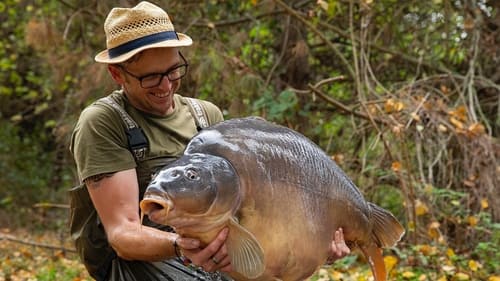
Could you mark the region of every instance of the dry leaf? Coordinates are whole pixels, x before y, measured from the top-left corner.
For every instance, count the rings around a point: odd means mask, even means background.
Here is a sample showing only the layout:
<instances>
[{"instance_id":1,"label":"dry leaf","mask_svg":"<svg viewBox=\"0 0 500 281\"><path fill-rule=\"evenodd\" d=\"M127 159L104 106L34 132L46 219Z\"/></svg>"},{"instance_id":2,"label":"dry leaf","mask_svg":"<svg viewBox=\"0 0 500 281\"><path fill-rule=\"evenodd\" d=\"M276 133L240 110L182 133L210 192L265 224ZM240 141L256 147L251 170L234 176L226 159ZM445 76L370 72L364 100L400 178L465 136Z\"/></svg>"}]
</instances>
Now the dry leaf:
<instances>
[{"instance_id":1,"label":"dry leaf","mask_svg":"<svg viewBox=\"0 0 500 281\"><path fill-rule=\"evenodd\" d=\"M437 247L424 244L425 245L420 245L420 247L418 249L421 253L427 256L434 255L437 253Z\"/></svg>"},{"instance_id":2,"label":"dry leaf","mask_svg":"<svg viewBox=\"0 0 500 281\"><path fill-rule=\"evenodd\" d=\"M442 93L446 95L447 94L449 93L449 88L445 85L440 85L440 89Z\"/></svg>"},{"instance_id":3,"label":"dry leaf","mask_svg":"<svg viewBox=\"0 0 500 281\"><path fill-rule=\"evenodd\" d=\"M488 200L484 198L481 200L481 208L483 209L487 209L489 206Z\"/></svg>"},{"instance_id":4,"label":"dry leaf","mask_svg":"<svg viewBox=\"0 0 500 281\"><path fill-rule=\"evenodd\" d=\"M384 262L386 269L387 272L390 272L398 262L398 258L392 255L388 255L384 257Z\"/></svg>"},{"instance_id":5,"label":"dry leaf","mask_svg":"<svg viewBox=\"0 0 500 281\"><path fill-rule=\"evenodd\" d=\"M458 120L458 119L454 117L450 117L449 119L451 124L452 123L455 127L456 128L460 130L463 130L464 125L463 124L463 123Z\"/></svg>"},{"instance_id":6,"label":"dry leaf","mask_svg":"<svg viewBox=\"0 0 500 281\"><path fill-rule=\"evenodd\" d=\"M432 222L428 227L428 233L429 237L433 238L435 239L440 237L441 235L439 229L440 224L437 222Z\"/></svg>"},{"instance_id":7,"label":"dry leaf","mask_svg":"<svg viewBox=\"0 0 500 281\"><path fill-rule=\"evenodd\" d=\"M447 127L441 124L438 126L438 130L443 133L447 132L448 131Z\"/></svg>"},{"instance_id":8,"label":"dry leaf","mask_svg":"<svg viewBox=\"0 0 500 281\"><path fill-rule=\"evenodd\" d=\"M473 216L468 216L467 219L468 222L471 227L472 227L476 226L479 220L477 217Z\"/></svg>"},{"instance_id":9,"label":"dry leaf","mask_svg":"<svg viewBox=\"0 0 500 281\"><path fill-rule=\"evenodd\" d=\"M322 0L318 0L317 3L323 10L328 11L328 5L329 7L328 3Z\"/></svg>"},{"instance_id":10,"label":"dry leaf","mask_svg":"<svg viewBox=\"0 0 500 281\"><path fill-rule=\"evenodd\" d=\"M404 109L404 105L403 103L399 101L395 101L394 99L389 99L385 102L384 107L385 112L389 114L395 112L399 112Z\"/></svg>"},{"instance_id":11,"label":"dry leaf","mask_svg":"<svg viewBox=\"0 0 500 281\"><path fill-rule=\"evenodd\" d=\"M444 265L440 268L443 268L441 269L447 273L453 273L456 269L456 267L452 265Z\"/></svg>"},{"instance_id":12,"label":"dry leaf","mask_svg":"<svg viewBox=\"0 0 500 281\"><path fill-rule=\"evenodd\" d=\"M448 258L452 258L456 256L455 252L452 250L454 249L448 248L446 252L446 256L447 254Z\"/></svg>"},{"instance_id":13,"label":"dry leaf","mask_svg":"<svg viewBox=\"0 0 500 281\"><path fill-rule=\"evenodd\" d=\"M461 272L459 272L454 275L454 280L470 280L470 278L468 274Z\"/></svg>"},{"instance_id":14,"label":"dry leaf","mask_svg":"<svg viewBox=\"0 0 500 281\"><path fill-rule=\"evenodd\" d=\"M469 260L468 265L468 266L471 270L475 272L480 268L482 268L482 264L474 260Z\"/></svg>"},{"instance_id":15,"label":"dry leaf","mask_svg":"<svg viewBox=\"0 0 500 281\"><path fill-rule=\"evenodd\" d=\"M465 186L470 187L475 187L475 183L472 181L468 180L464 180L463 182Z\"/></svg>"},{"instance_id":16,"label":"dry leaf","mask_svg":"<svg viewBox=\"0 0 500 281\"><path fill-rule=\"evenodd\" d=\"M417 216L421 216L427 214L429 210L425 203L424 203L417 199L415 202L415 206L416 214Z\"/></svg>"},{"instance_id":17,"label":"dry leaf","mask_svg":"<svg viewBox=\"0 0 500 281\"><path fill-rule=\"evenodd\" d=\"M414 277L415 275L415 273L411 271L406 271L404 272L403 272L402 276L405 278L410 279Z\"/></svg>"},{"instance_id":18,"label":"dry leaf","mask_svg":"<svg viewBox=\"0 0 500 281\"><path fill-rule=\"evenodd\" d=\"M396 161L392 163L391 168L394 172L399 172L401 169L401 163L398 161Z\"/></svg>"},{"instance_id":19,"label":"dry leaf","mask_svg":"<svg viewBox=\"0 0 500 281\"><path fill-rule=\"evenodd\" d=\"M463 122L467 121L467 110L465 106L460 106L453 110L449 111L448 114L452 117Z\"/></svg>"},{"instance_id":20,"label":"dry leaf","mask_svg":"<svg viewBox=\"0 0 500 281\"><path fill-rule=\"evenodd\" d=\"M478 123L474 123L468 127L468 132L473 136L477 136L481 135L485 133L485 128L482 124Z\"/></svg>"},{"instance_id":21,"label":"dry leaf","mask_svg":"<svg viewBox=\"0 0 500 281\"><path fill-rule=\"evenodd\" d=\"M415 112L412 112L410 115L412 119L418 122L422 120L421 119L419 115Z\"/></svg>"},{"instance_id":22,"label":"dry leaf","mask_svg":"<svg viewBox=\"0 0 500 281\"><path fill-rule=\"evenodd\" d=\"M335 154L331 156L331 159L335 161L336 163L341 164L343 163L344 159L345 158L343 154L339 153L337 154Z\"/></svg>"}]
</instances>

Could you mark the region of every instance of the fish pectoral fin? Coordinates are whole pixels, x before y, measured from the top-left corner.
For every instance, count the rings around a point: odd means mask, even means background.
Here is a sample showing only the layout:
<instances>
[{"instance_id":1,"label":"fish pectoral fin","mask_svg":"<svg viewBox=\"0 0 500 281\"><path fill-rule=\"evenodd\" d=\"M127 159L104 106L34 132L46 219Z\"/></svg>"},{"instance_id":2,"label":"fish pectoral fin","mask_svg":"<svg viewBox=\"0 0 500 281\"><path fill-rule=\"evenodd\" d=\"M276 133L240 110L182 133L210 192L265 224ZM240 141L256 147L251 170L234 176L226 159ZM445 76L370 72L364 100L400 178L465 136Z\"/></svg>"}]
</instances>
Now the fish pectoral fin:
<instances>
[{"instance_id":1,"label":"fish pectoral fin","mask_svg":"<svg viewBox=\"0 0 500 281\"><path fill-rule=\"evenodd\" d=\"M387 274L384 261L382 254L382 249L373 243L371 243L367 245L359 245L359 247L363 253L369 264L373 273L375 281L387 281Z\"/></svg>"},{"instance_id":2,"label":"fish pectoral fin","mask_svg":"<svg viewBox=\"0 0 500 281\"><path fill-rule=\"evenodd\" d=\"M229 255L231 259L232 269L249 279L254 279L261 275L265 269L264 253L261 246L253 234L237 223L235 219L232 219L229 224L229 234L226 243Z\"/></svg>"}]
</instances>

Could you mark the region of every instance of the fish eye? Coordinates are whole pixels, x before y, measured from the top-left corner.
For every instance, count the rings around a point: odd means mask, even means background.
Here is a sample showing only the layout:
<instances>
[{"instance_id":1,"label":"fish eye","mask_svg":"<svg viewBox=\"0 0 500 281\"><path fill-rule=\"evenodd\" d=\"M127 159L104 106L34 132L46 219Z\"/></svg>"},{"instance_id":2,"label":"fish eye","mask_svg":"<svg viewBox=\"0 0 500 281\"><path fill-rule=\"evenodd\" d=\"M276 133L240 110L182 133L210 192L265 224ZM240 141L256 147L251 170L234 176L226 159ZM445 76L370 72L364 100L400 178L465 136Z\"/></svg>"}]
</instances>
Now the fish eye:
<instances>
[{"instance_id":1,"label":"fish eye","mask_svg":"<svg viewBox=\"0 0 500 281\"><path fill-rule=\"evenodd\" d=\"M191 180L197 180L199 177L198 172L193 169L187 169L185 172L185 177Z\"/></svg>"}]
</instances>

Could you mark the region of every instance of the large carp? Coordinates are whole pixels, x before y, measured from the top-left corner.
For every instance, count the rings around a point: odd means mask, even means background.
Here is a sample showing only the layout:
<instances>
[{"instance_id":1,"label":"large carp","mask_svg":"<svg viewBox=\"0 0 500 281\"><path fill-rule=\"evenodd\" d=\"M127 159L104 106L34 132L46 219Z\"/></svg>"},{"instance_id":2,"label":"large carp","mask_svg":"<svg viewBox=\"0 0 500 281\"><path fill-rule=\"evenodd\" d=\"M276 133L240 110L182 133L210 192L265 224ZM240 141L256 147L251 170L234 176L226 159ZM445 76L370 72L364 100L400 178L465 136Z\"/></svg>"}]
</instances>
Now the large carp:
<instances>
[{"instance_id":1,"label":"large carp","mask_svg":"<svg viewBox=\"0 0 500 281\"><path fill-rule=\"evenodd\" d=\"M199 238L203 243L211 242L222 228L229 227L229 233L226 243L234 272L230 275L237 280L302 280L312 275L327 259L334 232L341 226L348 245L356 245L361 249L370 265L376 281L386 280L386 273L381 248L394 246L404 234L404 229L391 213L372 203L366 201L356 186L326 153L304 136L288 128L270 123L260 118L251 117L224 121L201 131L189 142L182 157L162 169L151 181L140 204L142 212L155 222L172 226L180 236Z\"/></svg>"}]
</instances>

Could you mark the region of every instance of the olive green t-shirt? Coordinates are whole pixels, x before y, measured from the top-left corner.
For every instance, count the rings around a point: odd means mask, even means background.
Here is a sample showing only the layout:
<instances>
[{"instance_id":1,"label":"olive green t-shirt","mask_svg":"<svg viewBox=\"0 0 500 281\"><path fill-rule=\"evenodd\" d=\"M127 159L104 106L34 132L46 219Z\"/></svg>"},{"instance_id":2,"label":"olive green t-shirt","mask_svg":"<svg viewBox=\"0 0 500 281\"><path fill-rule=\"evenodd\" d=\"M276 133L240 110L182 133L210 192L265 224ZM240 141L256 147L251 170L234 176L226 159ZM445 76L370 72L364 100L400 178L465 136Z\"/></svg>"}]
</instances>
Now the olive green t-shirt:
<instances>
[{"instance_id":1,"label":"olive green t-shirt","mask_svg":"<svg viewBox=\"0 0 500 281\"><path fill-rule=\"evenodd\" d=\"M79 177L82 181L87 178L98 174L111 173L134 168L144 164L149 169L146 173L152 173L153 166L160 166L168 162L168 159L174 159L180 156L188 142L197 132L196 122L190 111L190 106L186 100L178 94L174 94L174 112L164 117L155 116L137 109L130 105L122 91L115 91L109 96L122 106L143 131L149 143L149 148L146 152L145 158L140 163L136 162L128 146L125 123L117 110L102 102L96 101L83 110L72 134L70 149L74 157ZM223 120L222 114L218 107L207 101L197 100L205 110L209 124L214 124ZM141 179L148 175L141 175L138 170L139 181L142 186Z\"/></svg>"}]
</instances>

